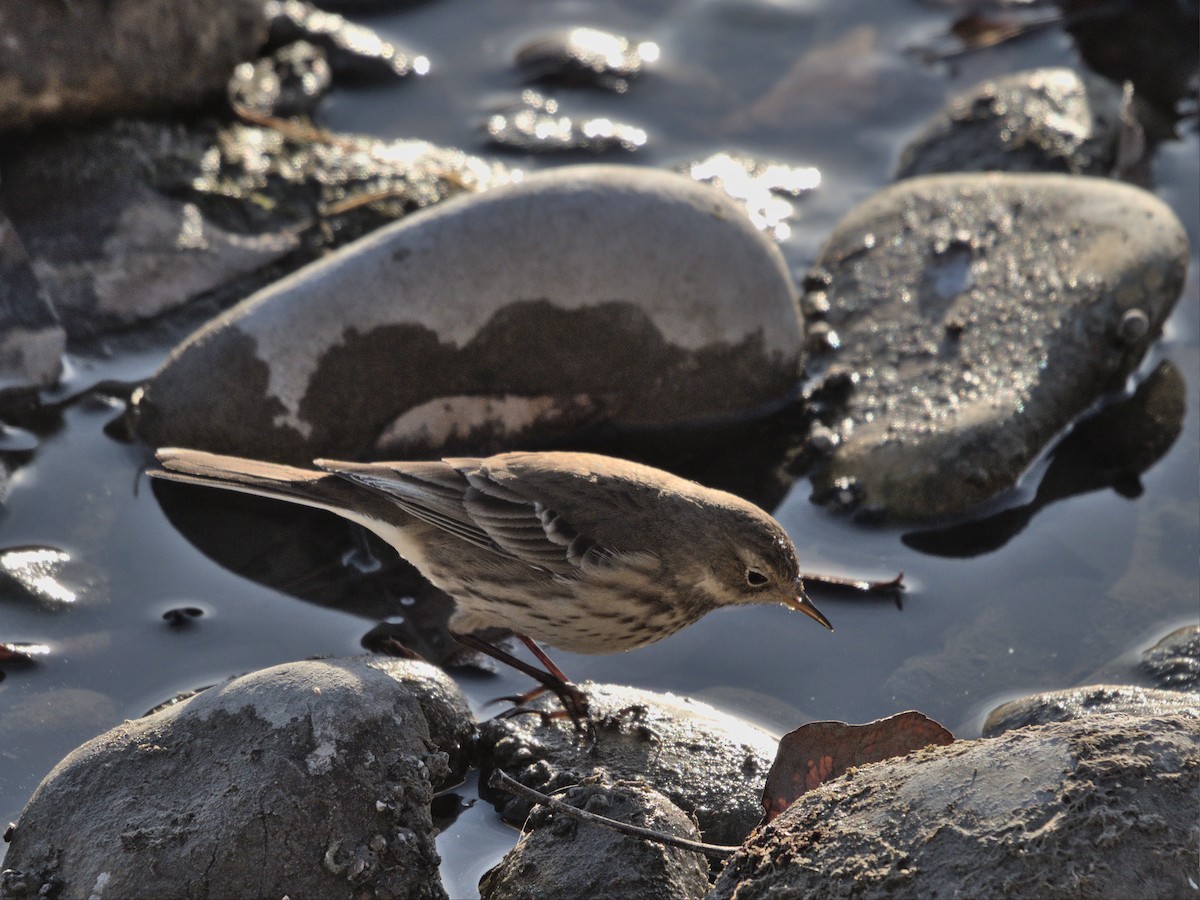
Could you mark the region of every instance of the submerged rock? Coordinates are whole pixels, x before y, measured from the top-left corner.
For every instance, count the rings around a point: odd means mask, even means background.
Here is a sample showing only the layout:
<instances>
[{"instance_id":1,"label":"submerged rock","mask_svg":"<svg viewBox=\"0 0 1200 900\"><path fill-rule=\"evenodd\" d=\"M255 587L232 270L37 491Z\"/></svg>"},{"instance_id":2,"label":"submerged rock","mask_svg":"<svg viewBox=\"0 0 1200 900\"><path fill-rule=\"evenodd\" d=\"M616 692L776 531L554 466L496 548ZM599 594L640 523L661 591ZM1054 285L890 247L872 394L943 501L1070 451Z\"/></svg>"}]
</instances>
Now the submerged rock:
<instances>
[{"instance_id":1,"label":"submerged rock","mask_svg":"<svg viewBox=\"0 0 1200 900\"><path fill-rule=\"evenodd\" d=\"M637 43L623 36L587 27L575 27L538 36L523 44L515 56L516 65L527 80L565 86L587 86L625 93L632 81L641 74L646 64L656 61L660 55L658 45L652 42Z\"/></svg>"},{"instance_id":2,"label":"submerged rock","mask_svg":"<svg viewBox=\"0 0 1200 900\"><path fill-rule=\"evenodd\" d=\"M356 135L333 135L299 127L286 131L237 124L222 128L210 124L174 125L145 121L122 121L93 130L39 136L2 147L0 200L27 250L32 270L53 303L70 338L87 338L181 309L200 298L226 305L328 248L446 197L507 180L504 167L420 141L387 142Z\"/></svg>"},{"instance_id":3,"label":"submerged rock","mask_svg":"<svg viewBox=\"0 0 1200 900\"><path fill-rule=\"evenodd\" d=\"M637 779L665 795L676 805L696 818L707 842L730 844L740 842L762 816L761 793L778 741L758 728L698 701L621 686L588 684L584 686L598 724L595 747L577 734L569 720L556 719L545 722L537 715L495 719L481 725L480 752L485 773L498 768L529 787L548 793L598 774L612 781ZM492 797L506 820L524 822L532 804L521 798L497 793ZM529 705L534 709L553 710L556 700L543 697Z\"/></svg>"},{"instance_id":4,"label":"submerged rock","mask_svg":"<svg viewBox=\"0 0 1200 900\"><path fill-rule=\"evenodd\" d=\"M1200 719L1200 694L1123 685L1089 685L1065 690L1044 692L1004 703L990 712L982 729L983 737L992 737L1014 729L1076 719L1091 715L1119 713L1144 716L1157 715L1188 715Z\"/></svg>"},{"instance_id":5,"label":"submerged rock","mask_svg":"<svg viewBox=\"0 0 1200 900\"><path fill-rule=\"evenodd\" d=\"M648 138L645 130L633 125L616 121L605 115L590 116L560 108L560 101L528 88L514 101L498 109L483 124L488 143L496 147L526 153L582 153L599 154L613 151L633 152L644 146Z\"/></svg>"},{"instance_id":6,"label":"submerged rock","mask_svg":"<svg viewBox=\"0 0 1200 900\"><path fill-rule=\"evenodd\" d=\"M1107 175L1116 163L1122 111L1122 89L1109 80L1094 76L1087 77L1065 68L1050 68L1015 73L981 83L952 98L903 151L896 175L898 179L943 172L994 171L1064 172L1074 174Z\"/></svg>"},{"instance_id":7,"label":"submerged rock","mask_svg":"<svg viewBox=\"0 0 1200 900\"><path fill-rule=\"evenodd\" d=\"M304 462L316 456L418 457L443 451L449 434L481 453L486 448L543 441L589 426L642 429L738 415L785 400L798 382L802 337L790 278L779 250L722 194L677 175L632 168L565 167L421 213L328 256L239 304L179 345L146 387L139 403L138 431L145 441Z\"/></svg>"},{"instance_id":8,"label":"submerged rock","mask_svg":"<svg viewBox=\"0 0 1200 900\"><path fill-rule=\"evenodd\" d=\"M297 0L267 0L263 7L270 22L270 45L278 47L302 40L323 49L334 72L340 75L375 81L425 75L431 67L427 57L397 46L370 29L350 22L340 15L324 11L311 4Z\"/></svg>"},{"instance_id":9,"label":"submerged rock","mask_svg":"<svg viewBox=\"0 0 1200 900\"><path fill-rule=\"evenodd\" d=\"M1190 625L1175 630L1143 653L1139 668L1161 688L1182 691L1194 691L1200 688L1200 625Z\"/></svg>"},{"instance_id":10,"label":"submerged rock","mask_svg":"<svg viewBox=\"0 0 1200 900\"><path fill-rule=\"evenodd\" d=\"M332 73L325 53L321 48L302 40L283 46L270 55L253 62L242 63L235 70L229 82L229 99L234 108L257 117L291 117L311 114L332 84Z\"/></svg>"},{"instance_id":11,"label":"submerged rock","mask_svg":"<svg viewBox=\"0 0 1200 900\"><path fill-rule=\"evenodd\" d=\"M0 210L0 410L14 402L19 403L38 389L54 384L62 373L66 336L53 307L36 276L23 246L7 217Z\"/></svg>"},{"instance_id":12,"label":"submerged rock","mask_svg":"<svg viewBox=\"0 0 1200 900\"><path fill-rule=\"evenodd\" d=\"M1137 716L1114 714L1013 731L998 738L959 742L879 764L860 767L803 795L773 822L757 832L728 863L708 898L827 897L885 898L898 896L1161 897L1189 895L1200 860L1196 796L1200 786L1200 727L1187 716Z\"/></svg>"},{"instance_id":13,"label":"submerged rock","mask_svg":"<svg viewBox=\"0 0 1200 900\"><path fill-rule=\"evenodd\" d=\"M520 842L480 880L480 893L483 900L535 900L546 897L632 898L639 897L667 900L702 897L709 888L706 861L701 854L625 834L603 825L581 822L539 805L526 820ZM628 824L695 841L700 839L695 823L667 798L643 784L624 782L616 784L589 783L568 789L554 798L569 805Z\"/></svg>"},{"instance_id":14,"label":"submerged rock","mask_svg":"<svg viewBox=\"0 0 1200 900\"><path fill-rule=\"evenodd\" d=\"M71 125L83 119L152 113L196 105L221 94L235 65L255 57L268 32L262 0L197 0L183 4L170 0L141 0L135 3L115 3L110 0L71 0L67 2L0 4L0 101L0 132L53 121Z\"/></svg>"},{"instance_id":15,"label":"submerged rock","mask_svg":"<svg viewBox=\"0 0 1200 900\"><path fill-rule=\"evenodd\" d=\"M287 664L256 672L212 688L144 718L129 721L73 751L41 783L16 825L0 879L0 897L22 897L58 893L68 896L347 896L365 893L377 896L443 897L429 804L435 789L463 772L472 723L464 698L444 674L425 664L351 659Z\"/></svg>"},{"instance_id":16,"label":"submerged rock","mask_svg":"<svg viewBox=\"0 0 1200 900\"><path fill-rule=\"evenodd\" d=\"M914 520L962 514L1012 486L1052 438L1105 393L1119 387L1157 337L1182 288L1188 257L1187 235L1171 210L1146 191L1106 180L1054 175L969 174L911 178L880 192L844 217L824 247L801 306L836 335L834 353L819 391L822 421L834 431L831 460L814 476L814 500L864 509L887 518Z\"/></svg>"}]
</instances>

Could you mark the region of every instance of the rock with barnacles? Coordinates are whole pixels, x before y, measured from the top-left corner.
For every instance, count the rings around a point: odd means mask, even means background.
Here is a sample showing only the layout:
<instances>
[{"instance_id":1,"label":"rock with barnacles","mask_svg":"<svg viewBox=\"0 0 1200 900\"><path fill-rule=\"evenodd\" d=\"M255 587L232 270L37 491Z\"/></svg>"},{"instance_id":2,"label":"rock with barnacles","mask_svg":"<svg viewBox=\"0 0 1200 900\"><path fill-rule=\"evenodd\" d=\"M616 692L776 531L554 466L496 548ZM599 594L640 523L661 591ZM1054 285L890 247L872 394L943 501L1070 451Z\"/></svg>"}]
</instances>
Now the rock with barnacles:
<instances>
[{"instance_id":1,"label":"rock with barnacles","mask_svg":"<svg viewBox=\"0 0 1200 900\"><path fill-rule=\"evenodd\" d=\"M1195 799L1200 788L1200 730L1194 717L1112 714L1016 730L995 738L959 742L852 770L804 794L770 824L756 832L729 861L708 897L747 900L784 897L856 898L990 896L1068 897L1176 897L1194 892L1200 838Z\"/></svg>"},{"instance_id":2,"label":"rock with barnacles","mask_svg":"<svg viewBox=\"0 0 1200 900\"><path fill-rule=\"evenodd\" d=\"M990 171L1066 172L1073 174L1107 175L1116 165L1121 122L1122 90L1117 84L1097 76L1085 76L1066 68L1049 68L1014 73L981 83L950 99L944 109L933 118L903 151L897 172L897 179L943 172Z\"/></svg>"},{"instance_id":3,"label":"rock with barnacles","mask_svg":"<svg viewBox=\"0 0 1200 900\"><path fill-rule=\"evenodd\" d=\"M1182 224L1166 205L1144 190L1105 180L1055 175L965 174L910 178L876 194L843 218L823 249L801 305L825 330L832 353L822 386L814 394L824 424L832 431L830 460L814 477L815 499L892 519L917 520L962 514L1011 487L1053 437L1107 392L1120 387L1157 337L1183 286L1189 246Z\"/></svg>"},{"instance_id":4,"label":"rock with barnacles","mask_svg":"<svg viewBox=\"0 0 1200 900\"><path fill-rule=\"evenodd\" d=\"M414 458L468 448L475 453L517 444L528 446L592 429L643 433L656 427L734 419L784 402L797 384L803 342L792 283L780 251L727 196L678 175L626 167L582 166L557 169L425 211L368 236L254 295L202 328L174 350L140 397L138 431L149 444L186 446L301 463L324 456Z\"/></svg>"},{"instance_id":5,"label":"rock with barnacles","mask_svg":"<svg viewBox=\"0 0 1200 900\"><path fill-rule=\"evenodd\" d=\"M110 731L74 750L43 780L24 810L13 832L0 881L0 896L370 896L443 897L429 803L436 788L461 776L473 725L464 699L447 676L424 663L356 658L293 663L253 672Z\"/></svg>"},{"instance_id":6,"label":"rock with barnacles","mask_svg":"<svg viewBox=\"0 0 1200 900\"><path fill-rule=\"evenodd\" d=\"M989 713L982 730L985 737L993 737L1013 729L1070 720L1098 714L1169 715L1185 715L1200 719L1200 694L1140 687L1132 685L1109 685L1100 684L1040 693L1006 702Z\"/></svg>"},{"instance_id":7,"label":"rock with barnacles","mask_svg":"<svg viewBox=\"0 0 1200 900\"><path fill-rule=\"evenodd\" d=\"M480 894L483 900L533 900L544 897L649 897L676 900L702 897L709 888L707 859L700 853L626 834L605 825L578 821L560 811L538 805L524 824L522 836L515 848L480 880ZM555 798L571 806L623 823L694 841L700 840L695 823L667 798L643 784L589 782L558 793Z\"/></svg>"},{"instance_id":8,"label":"rock with barnacles","mask_svg":"<svg viewBox=\"0 0 1200 900\"><path fill-rule=\"evenodd\" d=\"M585 684L597 730L595 744L577 735L569 719L544 719L536 714L491 720L481 727L481 751L485 773L498 768L530 787L545 792L572 785L598 774L612 780L638 779L663 794L684 811L695 816L707 843L738 844L762 817L761 791L776 751L777 739L756 727L695 700L613 685ZM531 802L508 794L489 794L507 820L521 823L529 813ZM543 696L531 705L533 710L554 711L558 701Z\"/></svg>"}]
</instances>

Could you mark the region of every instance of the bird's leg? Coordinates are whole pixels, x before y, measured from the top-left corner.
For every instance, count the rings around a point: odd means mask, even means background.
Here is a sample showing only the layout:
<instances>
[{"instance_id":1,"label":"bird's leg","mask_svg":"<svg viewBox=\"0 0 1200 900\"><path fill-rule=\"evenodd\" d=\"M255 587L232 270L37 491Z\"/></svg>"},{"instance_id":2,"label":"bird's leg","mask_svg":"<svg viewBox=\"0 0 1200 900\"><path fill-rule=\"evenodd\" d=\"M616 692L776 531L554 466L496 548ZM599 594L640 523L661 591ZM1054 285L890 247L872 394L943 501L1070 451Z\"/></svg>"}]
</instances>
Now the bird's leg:
<instances>
[{"instance_id":1,"label":"bird's leg","mask_svg":"<svg viewBox=\"0 0 1200 900\"><path fill-rule=\"evenodd\" d=\"M571 683L570 680L537 643L531 638L515 631L514 634L535 656L546 668L548 672L565 683Z\"/></svg>"},{"instance_id":2,"label":"bird's leg","mask_svg":"<svg viewBox=\"0 0 1200 900\"><path fill-rule=\"evenodd\" d=\"M518 638L530 648L549 671L541 670L472 634L451 632L452 636L461 644L519 670L539 682L541 687L526 695L516 698L519 702L525 702L545 691L553 692L559 699L566 714L570 716L578 730L585 730L584 725L588 718L588 701L586 695L575 685L569 681L562 672L532 640L518 634Z\"/></svg>"}]
</instances>

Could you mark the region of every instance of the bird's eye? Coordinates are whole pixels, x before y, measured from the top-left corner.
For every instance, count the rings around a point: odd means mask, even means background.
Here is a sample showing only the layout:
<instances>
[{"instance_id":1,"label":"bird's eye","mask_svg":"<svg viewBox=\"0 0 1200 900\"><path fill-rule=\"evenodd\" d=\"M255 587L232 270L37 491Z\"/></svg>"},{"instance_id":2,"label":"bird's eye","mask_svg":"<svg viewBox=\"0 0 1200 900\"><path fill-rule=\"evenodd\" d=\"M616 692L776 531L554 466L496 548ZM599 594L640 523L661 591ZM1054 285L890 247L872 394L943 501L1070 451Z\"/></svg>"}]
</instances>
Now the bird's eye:
<instances>
[{"instance_id":1,"label":"bird's eye","mask_svg":"<svg viewBox=\"0 0 1200 900\"><path fill-rule=\"evenodd\" d=\"M753 568L746 569L746 580L748 585L753 588L758 588L766 585L769 580L765 574Z\"/></svg>"}]
</instances>

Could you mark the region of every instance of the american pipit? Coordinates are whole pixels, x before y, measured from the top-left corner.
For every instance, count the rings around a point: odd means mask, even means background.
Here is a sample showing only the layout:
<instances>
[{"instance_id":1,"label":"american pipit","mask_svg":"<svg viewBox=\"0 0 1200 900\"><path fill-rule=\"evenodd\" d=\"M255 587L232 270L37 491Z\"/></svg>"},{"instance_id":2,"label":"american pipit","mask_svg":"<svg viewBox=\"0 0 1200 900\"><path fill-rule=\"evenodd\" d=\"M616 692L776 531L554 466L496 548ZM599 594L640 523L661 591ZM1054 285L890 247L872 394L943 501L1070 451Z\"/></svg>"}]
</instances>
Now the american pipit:
<instances>
[{"instance_id":1,"label":"american pipit","mask_svg":"<svg viewBox=\"0 0 1200 900\"><path fill-rule=\"evenodd\" d=\"M574 718L586 712L586 699L536 645L535 640L577 653L608 653L635 648L663 639L720 606L781 603L831 627L806 595L793 542L772 516L745 500L644 465L593 454L557 452L506 453L482 459L464 458L425 462L358 463L315 460L316 470L170 447L159 451L157 477L260 495L329 510L376 533L457 603L449 628L458 640L522 669L558 695ZM547 667L550 675L470 635L485 626L512 629Z\"/></svg>"}]
</instances>

